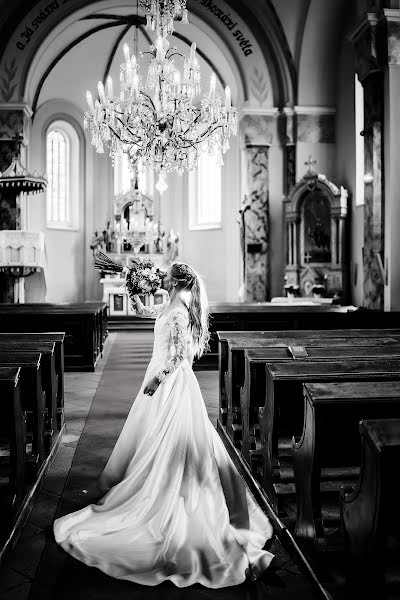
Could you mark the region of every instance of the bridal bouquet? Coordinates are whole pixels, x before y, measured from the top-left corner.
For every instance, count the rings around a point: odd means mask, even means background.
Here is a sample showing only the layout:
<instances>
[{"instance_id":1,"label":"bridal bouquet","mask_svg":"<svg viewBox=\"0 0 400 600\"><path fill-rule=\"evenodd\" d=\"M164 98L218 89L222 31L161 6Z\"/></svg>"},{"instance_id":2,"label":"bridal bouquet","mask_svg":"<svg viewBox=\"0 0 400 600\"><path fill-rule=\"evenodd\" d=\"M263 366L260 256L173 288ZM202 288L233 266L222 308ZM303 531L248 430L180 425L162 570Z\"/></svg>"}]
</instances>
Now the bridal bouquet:
<instances>
[{"instance_id":1,"label":"bridal bouquet","mask_svg":"<svg viewBox=\"0 0 400 600\"><path fill-rule=\"evenodd\" d=\"M131 260L132 264L132 268L123 267L100 251L94 263L95 269L103 272L116 274L117 273L126 273L126 288L130 296L137 294L153 294L161 288L164 273L158 268L154 264L152 260L147 258L143 260L137 257Z\"/></svg>"}]
</instances>

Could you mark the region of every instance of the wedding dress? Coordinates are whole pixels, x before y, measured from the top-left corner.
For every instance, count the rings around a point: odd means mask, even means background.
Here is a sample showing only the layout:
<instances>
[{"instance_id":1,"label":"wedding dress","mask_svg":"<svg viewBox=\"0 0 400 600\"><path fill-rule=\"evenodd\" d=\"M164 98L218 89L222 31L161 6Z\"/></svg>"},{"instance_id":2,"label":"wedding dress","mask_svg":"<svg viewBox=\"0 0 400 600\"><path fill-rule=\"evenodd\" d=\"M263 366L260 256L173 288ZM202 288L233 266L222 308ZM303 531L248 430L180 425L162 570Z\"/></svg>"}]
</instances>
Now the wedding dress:
<instances>
[{"instance_id":1,"label":"wedding dress","mask_svg":"<svg viewBox=\"0 0 400 600\"><path fill-rule=\"evenodd\" d=\"M100 479L100 488L107 493L99 502L56 520L54 526L55 540L71 555L90 566L94 566L111 576L147 585L157 585L167 579L181 588L198 583L210 588L220 588L243 583L250 565L254 573L264 572L274 556L262 548L273 533L271 524L244 484L209 418L197 380L192 369L192 344L186 307L172 308L168 303L153 308L140 306L140 316L156 317L153 354L141 388L133 404L123 429ZM145 395L142 390L154 375L162 381L153 396Z\"/></svg>"}]
</instances>

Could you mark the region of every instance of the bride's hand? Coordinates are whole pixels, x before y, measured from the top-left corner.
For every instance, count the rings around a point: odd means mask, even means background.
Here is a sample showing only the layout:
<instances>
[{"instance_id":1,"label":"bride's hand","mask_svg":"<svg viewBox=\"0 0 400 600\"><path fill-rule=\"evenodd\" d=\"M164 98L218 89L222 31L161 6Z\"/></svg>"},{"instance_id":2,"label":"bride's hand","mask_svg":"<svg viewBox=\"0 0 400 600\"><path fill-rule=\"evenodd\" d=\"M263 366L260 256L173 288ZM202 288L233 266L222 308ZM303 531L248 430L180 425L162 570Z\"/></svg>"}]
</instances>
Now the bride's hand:
<instances>
[{"instance_id":1,"label":"bride's hand","mask_svg":"<svg viewBox=\"0 0 400 600\"><path fill-rule=\"evenodd\" d=\"M144 394L152 396L158 388L160 384L159 380L155 377L154 377L145 385L144 390Z\"/></svg>"}]
</instances>

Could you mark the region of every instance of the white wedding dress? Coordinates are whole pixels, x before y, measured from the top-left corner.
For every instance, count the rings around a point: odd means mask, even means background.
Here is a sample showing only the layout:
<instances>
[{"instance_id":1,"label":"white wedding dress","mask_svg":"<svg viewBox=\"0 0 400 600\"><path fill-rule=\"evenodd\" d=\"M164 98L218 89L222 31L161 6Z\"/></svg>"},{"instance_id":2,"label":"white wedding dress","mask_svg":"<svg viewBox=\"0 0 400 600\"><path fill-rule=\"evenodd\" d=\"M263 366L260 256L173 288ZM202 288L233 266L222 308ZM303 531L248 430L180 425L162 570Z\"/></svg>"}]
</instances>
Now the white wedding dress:
<instances>
[{"instance_id":1,"label":"white wedding dress","mask_svg":"<svg viewBox=\"0 0 400 600\"><path fill-rule=\"evenodd\" d=\"M100 488L107 492L99 502L56 520L54 526L55 540L71 555L90 566L94 566L113 577L153 586L168 579L181 588L198 583L210 588L220 588L243 583L249 564L257 575L267 568L274 556L262 547L273 534L270 522L245 486L216 431L210 422L198 383L192 369L192 344L188 326L188 314L184 306L173 309L168 303L154 308L140 307L141 316L156 316L153 354L141 388L133 404L121 434L100 479ZM143 394L144 385L156 374L163 380L153 396Z\"/></svg>"}]
</instances>

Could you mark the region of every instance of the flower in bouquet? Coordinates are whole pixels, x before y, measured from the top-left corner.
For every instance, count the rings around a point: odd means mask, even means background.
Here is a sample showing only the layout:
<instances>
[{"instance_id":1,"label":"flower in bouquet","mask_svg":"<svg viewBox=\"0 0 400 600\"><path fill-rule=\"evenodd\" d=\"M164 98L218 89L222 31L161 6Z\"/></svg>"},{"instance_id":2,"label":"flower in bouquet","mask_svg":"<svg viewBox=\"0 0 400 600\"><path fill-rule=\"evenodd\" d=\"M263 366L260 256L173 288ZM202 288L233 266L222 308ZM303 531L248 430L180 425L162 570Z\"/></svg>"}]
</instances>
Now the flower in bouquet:
<instances>
[{"instance_id":1,"label":"flower in bouquet","mask_svg":"<svg viewBox=\"0 0 400 600\"><path fill-rule=\"evenodd\" d=\"M131 259L132 264L131 268L124 267L113 260L106 255L100 252L94 263L95 268L101 272L114 273L126 273L126 288L130 296L137 294L153 294L161 288L164 272L155 266L152 260L148 258L142 259L138 257Z\"/></svg>"},{"instance_id":2,"label":"flower in bouquet","mask_svg":"<svg viewBox=\"0 0 400 600\"><path fill-rule=\"evenodd\" d=\"M140 294L140 293L147 294L153 294L162 287L163 272L160 269L156 268L153 262L149 259L140 260L136 258L133 262L133 265L127 274L126 285L129 295Z\"/></svg>"}]
</instances>

